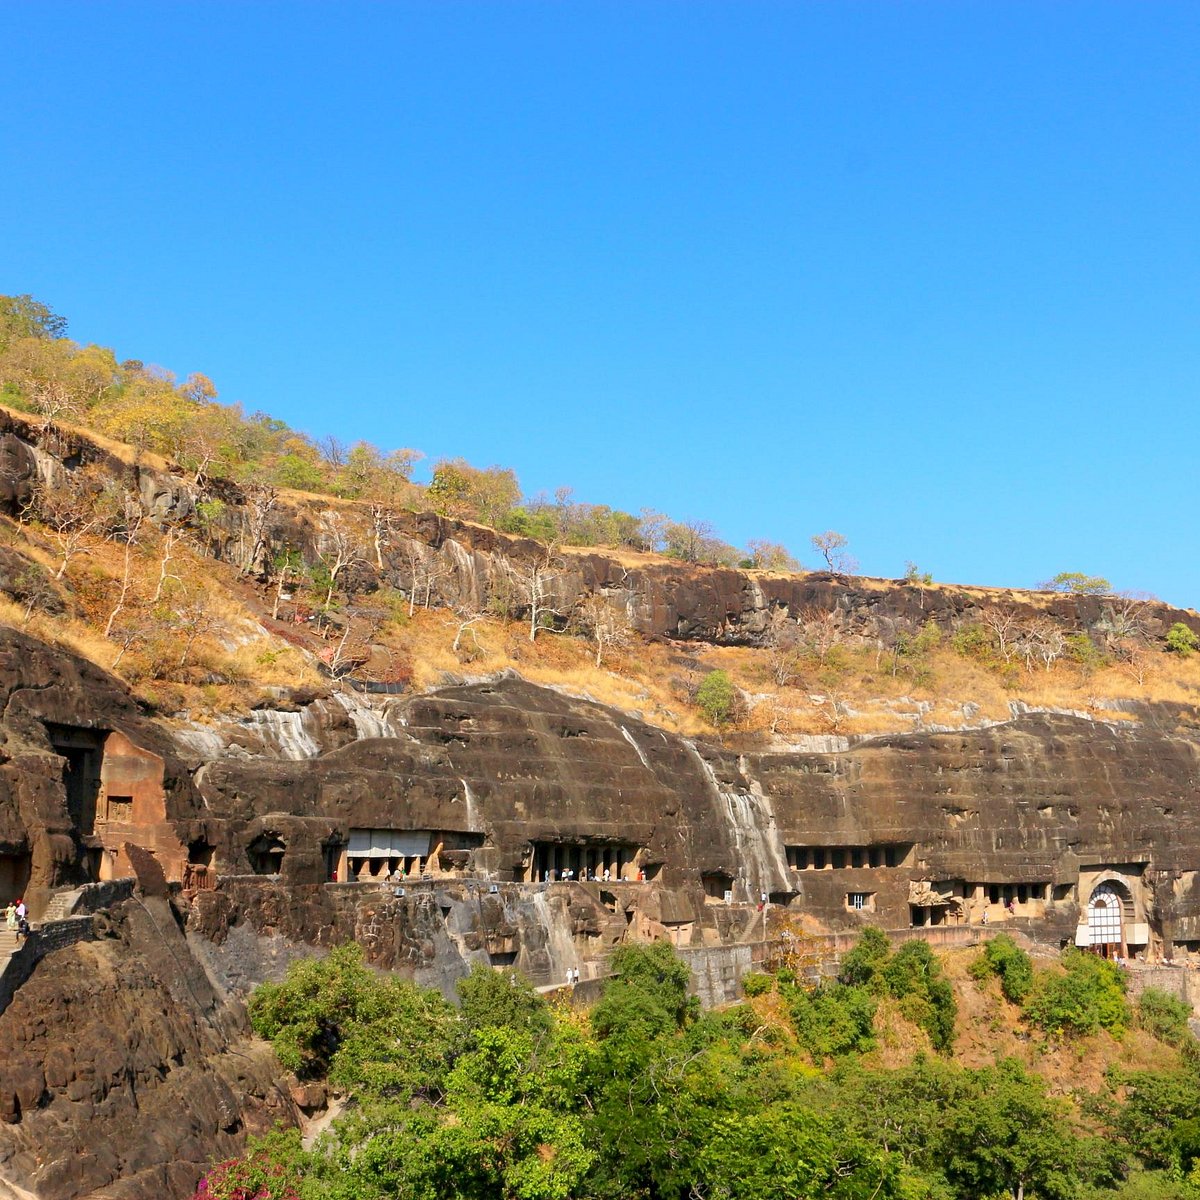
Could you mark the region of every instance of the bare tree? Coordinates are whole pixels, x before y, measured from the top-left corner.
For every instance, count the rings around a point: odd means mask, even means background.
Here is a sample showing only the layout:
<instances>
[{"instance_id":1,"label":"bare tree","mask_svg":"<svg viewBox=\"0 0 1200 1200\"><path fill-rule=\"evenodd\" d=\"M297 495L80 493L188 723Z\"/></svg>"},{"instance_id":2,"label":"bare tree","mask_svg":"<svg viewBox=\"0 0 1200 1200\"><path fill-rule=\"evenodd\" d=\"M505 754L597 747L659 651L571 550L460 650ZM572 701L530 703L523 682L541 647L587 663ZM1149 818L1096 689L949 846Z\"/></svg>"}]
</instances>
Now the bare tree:
<instances>
[{"instance_id":1,"label":"bare tree","mask_svg":"<svg viewBox=\"0 0 1200 1200\"><path fill-rule=\"evenodd\" d=\"M92 486L95 481L81 472L72 472L56 486L43 481L38 486L31 506L39 519L51 530L59 545L61 561L54 579L62 579L71 560L82 551L88 538L102 532L106 517L96 506L96 497L99 489Z\"/></svg>"},{"instance_id":2,"label":"bare tree","mask_svg":"<svg viewBox=\"0 0 1200 1200\"><path fill-rule=\"evenodd\" d=\"M282 601L288 594L287 590L290 584L299 580L304 568L303 558L299 552L291 549L287 549L275 557L273 565L276 572L276 585L272 610L272 619L277 620Z\"/></svg>"},{"instance_id":3,"label":"bare tree","mask_svg":"<svg viewBox=\"0 0 1200 1200\"><path fill-rule=\"evenodd\" d=\"M479 608L469 603L461 603L454 606L454 612L458 622L454 639L451 648L453 653L458 654L464 634L469 632L477 650L481 649L475 626L490 619L491 614L487 610Z\"/></svg>"},{"instance_id":4,"label":"bare tree","mask_svg":"<svg viewBox=\"0 0 1200 1200\"><path fill-rule=\"evenodd\" d=\"M801 654L814 660L823 667L829 665L835 651L845 644L846 635L841 626L840 615L836 609L823 609L813 607L802 610L797 616L798 641Z\"/></svg>"},{"instance_id":5,"label":"bare tree","mask_svg":"<svg viewBox=\"0 0 1200 1200\"><path fill-rule=\"evenodd\" d=\"M174 551L178 542L184 535L183 529L178 525L170 524L163 531L160 545L159 572L156 588L150 603L157 603L161 600L168 581L181 582L180 577L170 572L169 568L174 556Z\"/></svg>"},{"instance_id":6,"label":"bare tree","mask_svg":"<svg viewBox=\"0 0 1200 1200\"><path fill-rule=\"evenodd\" d=\"M357 536L340 513L328 511L325 515L325 527L317 543L317 553L319 560L329 573L324 608L329 609L339 579L348 568L363 561L362 548Z\"/></svg>"},{"instance_id":7,"label":"bare tree","mask_svg":"<svg viewBox=\"0 0 1200 1200\"><path fill-rule=\"evenodd\" d=\"M825 561L830 571L834 573L851 575L857 572L859 564L856 559L847 552L848 539L842 534L833 530L828 530L811 538L811 543Z\"/></svg>"},{"instance_id":8,"label":"bare tree","mask_svg":"<svg viewBox=\"0 0 1200 1200\"><path fill-rule=\"evenodd\" d=\"M1139 596L1120 595L1111 597L1105 604L1102 615L1096 626L1097 631L1103 635L1107 648L1115 650L1121 642L1147 642L1149 627L1147 622L1149 600Z\"/></svg>"},{"instance_id":9,"label":"bare tree","mask_svg":"<svg viewBox=\"0 0 1200 1200\"><path fill-rule=\"evenodd\" d=\"M321 438L317 444L317 448L328 465L336 470L345 466L349 449L346 443L335 436L330 434Z\"/></svg>"},{"instance_id":10,"label":"bare tree","mask_svg":"<svg viewBox=\"0 0 1200 1200\"><path fill-rule=\"evenodd\" d=\"M626 610L610 603L603 596L593 593L580 604L576 611L576 618L581 628L595 647L595 666L600 669L605 652L622 648L630 643L633 630Z\"/></svg>"},{"instance_id":11,"label":"bare tree","mask_svg":"<svg viewBox=\"0 0 1200 1200\"><path fill-rule=\"evenodd\" d=\"M372 539L377 569L382 572L385 568L383 556L385 550L391 546L395 531L396 513L386 505L376 503L371 505Z\"/></svg>"},{"instance_id":12,"label":"bare tree","mask_svg":"<svg viewBox=\"0 0 1200 1200\"><path fill-rule=\"evenodd\" d=\"M507 568L514 584L522 606L527 610L529 617L529 642L535 642L539 631L547 629L555 631L555 619L569 619L571 609L557 606L557 584L562 572L562 563L557 554L557 547L553 544L546 547L545 554L520 565L509 563Z\"/></svg>"},{"instance_id":13,"label":"bare tree","mask_svg":"<svg viewBox=\"0 0 1200 1200\"><path fill-rule=\"evenodd\" d=\"M409 617L413 615L422 593L424 597L423 607L427 609L431 606L433 592L436 585L453 571L451 565L443 561L438 555L415 540L408 540L405 554L409 578Z\"/></svg>"},{"instance_id":14,"label":"bare tree","mask_svg":"<svg viewBox=\"0 0 1200 1200\"><path fill-rule=\"evenodd\" d=\"M184 640L177 667L180 671L185 667L198 639L216 627L217 622L209 609L207 596L202 593L188 604L174 612L174 624Z\"/></svg>"},{"instance_id":15,"label":"bare tree","mask_svg":"<svg viewBox=\"0 0 1200 1200\"><path fill-rule=\"evenodd\" d=\"M992 632L996 639L997 648L1006 664L1011 662L1015 654L1014 642L1021 636L1022 624L1019 616L1015 610L1003 608L999 606L989 606L982 610L980 616L981 623Z\"/></svg>"},{"instance_id":16,"label":"bare tree","mask_svg":"<svg viewBox=\"0 0 1200 1200\"><path fill-rule=\"evenodd\" d=\"M1141 639L1129 638L1117 642L1112 648L1117 658L1122 672L1131 678L1140 687L1144 685L1147 679L1153 672L1155 664L1155 657L1149 647Z\"/></svg>"},{"instance_id":17,"label":"bare tree","mask_svg":"<svg viewBox=\"0 0 1200 1200\"><path fill-rule=\"evenodd\" d=\"M1039 616L1019 627L1012 645L1014 654L1019 654L1024 658L1027 671L1033 672L1035 660L1040 661L1045 670L1049 671L1066 650L1066 636L1059 623L1049 616Z\"/></svg>"},{"instance_id":18,"label":"bare tree","mask_svg":"<svg viewBox=\"0 0 1200 1200\"><path fill-rule=\"evenodd\" d=\"M767 652L767 660L773 681L780 687L788 686L797 678L800 660L801 633L799 623L790 618L785 608L775 608L770 611L767 625L763 638L763 645Z\"/></svg>"},{"instance_id":19,"label":"bare tree","mask_svg":"<svg viewBox=\"0 0 1200 1200\"><path fill-rule=\"evenodd\" d=\"M143 516L140 507L135 506L132 499L126 498L126 519L123 528L118 535L124 544L123 576L117 600L109 615L104 632L105 639L110 637L116 618L125 605L131 585L133 552L138 542Z\"/></svg>"},{"instance_id":20,"label":"bare tree","mask_svg":"<svg viewBox=\"0 0 1200 1200\"><path fill-rule=\"evenodd\" d=\"M640 512L638 531L645 549L649 551L658 551L665 542L665 531L670 519L666 515L644 507Z\"/></svg>"},{"instance_id":21,"label":"bare tree","mask_svg":"<svg viewBox=\"0 0 1200 1200\"><path fill-rule=\"evenodd\" d=\"M793 572L800 570L800 564L790 553L784 545L760 539L751 539L747 544L748 555L755 569L768 571Z\"/></svg>"},{"instance_id":22,"label":"bare tree","mask_svg":"<svg viewBox=\"0 0 1200 1200\"><path fill-rule=\"evenodd\" d=\"M55 600L57 594L51 582L39 566L31 564L18 574L14 582L14 594L19 598L24 600L25 606L22 621L23 627L28 625L35 609L44 609Z\"/></svg>"}]
</instances>

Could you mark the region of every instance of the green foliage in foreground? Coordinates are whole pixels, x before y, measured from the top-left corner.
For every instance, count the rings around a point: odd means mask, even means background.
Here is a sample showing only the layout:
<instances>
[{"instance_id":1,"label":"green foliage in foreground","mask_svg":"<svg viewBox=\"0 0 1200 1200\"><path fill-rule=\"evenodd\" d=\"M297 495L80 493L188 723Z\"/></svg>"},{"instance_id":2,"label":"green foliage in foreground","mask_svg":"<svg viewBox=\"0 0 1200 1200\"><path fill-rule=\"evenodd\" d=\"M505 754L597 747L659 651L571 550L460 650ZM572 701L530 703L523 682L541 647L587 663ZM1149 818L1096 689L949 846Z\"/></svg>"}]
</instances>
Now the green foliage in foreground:
<instances>
[{"instance_id":1,"label":"green foliage in foreground","mask_svg":"<svg viewBox=\"0 0 1200 1200\"><path fill-rule=\"evenodd\" d=\"M1027 1019L1049 1034L1074 1036L1089 1035L1102 1027L1119 1036L1128 1026L1132 1017L1125 996L1125 982L1119 967L1097 956L1069 946L1063 953L1064 972L1038 972L1024 1010Z\"/></svg>"},{"instance_id":2,"label":"green foliage in foreground","mask_svg":"<svg viewBox=\"0 0 1200 1200\"><path fill-rule=\"evenodd\" d=\"M972 974L981 980L991 975L998 976L1003 995L1012 1003L1021 1004L1032 990L1034 979L1033 966L1029 957L1008 934L1003 933L987 941L980 958L972 968Z\"/></svg>"},{"instance_id":3,"label":"green foliage in foreground","mask_svg":"<svg viewBox=\"0 0 1200 1200\"><path fill-rule=\"evenodd\" d=\"M942 1047L953 1037L953 999L939 963L922 941L892 949L879 931L869 930L845 960L841 978L808 990L787 976L763 977L751 986L763 999L719 1013L702 1013L688 996L688 970L667 944L623 946L613 957L614 975L589 1017L552 1007L519 976L478 968L459 984L460 1009L435 993L370 971L354 945L291 968L285 983L261 987L250 1002L253 1023L295 1071L328 1081L346 1097L345 1111L309 1151L292 1131L260 1140L242 1160L213 1169L196 1198L284 1200L667 1200L1052 1200L1200 1198L1189 1178L1200 1155L1200 1085L1193 1071L1114 1078L1107 1094L1091 1103L1093 1128L1081 1128L1072 1105L1048 1094L1045 1082L1012 1060L968 1070L943 1057L920 1057L900 1070L870 1069L860 1055L873 1045L876 1004L889 996ZM1086 1026L1078 991L1105 992L1108 976L1068 955L1058 992L1040 976L1029 992L1059 1027L1064 1011ZM1021 952L998 937L990 948L989 973L1021 977ZM1154 998L1140 1020L1177 1033L1176 1009ZM1094 1021L1112 1019L1102 1001Z\"/></svg>"}]
</instances>

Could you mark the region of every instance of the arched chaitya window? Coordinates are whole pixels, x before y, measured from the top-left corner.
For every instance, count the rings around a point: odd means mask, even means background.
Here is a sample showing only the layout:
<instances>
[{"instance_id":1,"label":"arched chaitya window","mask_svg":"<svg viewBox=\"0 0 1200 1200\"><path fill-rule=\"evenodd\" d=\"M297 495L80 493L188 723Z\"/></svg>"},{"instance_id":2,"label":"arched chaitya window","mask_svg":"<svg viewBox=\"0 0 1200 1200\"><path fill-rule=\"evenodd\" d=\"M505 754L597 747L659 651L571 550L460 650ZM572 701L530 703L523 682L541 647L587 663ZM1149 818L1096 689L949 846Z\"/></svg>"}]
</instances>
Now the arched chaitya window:
<instances>
[{"instance_id":1,"label":"arched chaitya window","mask_svg":"<svg viewBox=\"0 0 1200 1200\"><path fill-rule=\"evenodd\" d=\"M1091 945L1121 945L1123 941L1122 930L1124 895L1120 885L1110 881L1099 884L1093 891L1088 903L1088 940Z\"/></svg>"}]
</instances>

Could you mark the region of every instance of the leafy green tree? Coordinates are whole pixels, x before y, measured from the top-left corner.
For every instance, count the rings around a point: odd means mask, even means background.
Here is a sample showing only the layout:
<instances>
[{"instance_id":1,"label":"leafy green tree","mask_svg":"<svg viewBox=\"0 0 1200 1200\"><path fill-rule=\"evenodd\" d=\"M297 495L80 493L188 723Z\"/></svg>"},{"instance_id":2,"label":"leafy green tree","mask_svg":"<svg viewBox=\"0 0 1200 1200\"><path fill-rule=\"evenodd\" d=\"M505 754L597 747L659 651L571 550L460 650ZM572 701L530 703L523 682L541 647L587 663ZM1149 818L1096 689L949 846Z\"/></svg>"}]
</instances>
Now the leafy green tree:
<instances>
[{"instance_id":1,"label":"leafy green tree","mask_svg":"<svg viewBox=\"0 0 1200 1200\"><path fill-rule=\"evenodd\" d=\"M875 926L868 926L863 929L855 946L843 957L839 972L839 979L845 984L882 990L882 973L891 956L891 946L885 931Z\"/></svg>"},{"instance_id":2,"label":"leafy green tree","mask_svg":"<svg viewBox=\"0 0 1200 1200\"><path fill-rule=\"evenodd\" d=\"M475 964L467 977L457 980L456 989L460 998L460 1011L464 1027L473 1032L490 1028L504 1028L531 1034L545 1033L550 1029L552 1022L548 1005L525 977L515 972L501 973L481 964Z\"/></svg>"},{"instance_id":3,"label":"leafy green tree","mask_svg":"<svg viewBox=\"0 0 1200 1200\"><path fill-rule=\"evenodd\" d=\"M1175 622L1168 631L1165 639L1167 650L1182 657L1187 657L1196 652L1200 647L1200 637L1188 626L1182 622Z\"/></svg>"},{"instance_id":4,"label":"leafy green tree","mask_svg":"<svg viewBox=\"0 0 1200 1200\"><path fill-rule=\"evenodd\" d=\"M328 1077L333 1083L370 1092L407 1094L438 1087L449 1061L458 1023L457 1012L437 994L393 977L382 978L365 965L360 946L349 943L334 948L326 958L301 960L291 966L283 983L260 985L250 1001L250 1020L256 1032L270 1040L282 1064L303 1077Z\"/></svg>"},{"instance_id":5,"label":"leafy green tree","mask_svg":"<svg viewBox=\"0 0 1200 1200\"><path fill-rule=\"evenodd\" d=\"M865 987L826 982L810 991L796 985L784 989L790 1018L798 1039L818 1065L827 1058L866 1052L874 1046L874 1019L877 1007L876 999Z\"/></svg>"},{"instance_id":6,"label":"leafy green tree","mask_svg":"<svg viewBox=\"0 0 1200 1200\"><path fill-rule=\"evenodd\" d=\"M973 972L979 977L993 974L999 977L1003 994L1011 1003L1020 1004L1025 1000L1033 986L1033 968L1031 959L1008 934L1002 933L987 942Z\"/></svg>"},{"instance_id":7,"label":"leafy green tree","mask_svg":"<svg viewBox=\"0 0 1200 1200\"><path fill-rule=\"evenodd\" d=\"M21 338L57 339L64 337L67 329L67 319L53 312L47 305L26 294L16 296L0 295L0 350L4 350L11 341Z\"/></svg>"},{"instance_id":8,"label":"leafy green tree","mask_svg":"<svg viewBox=\"0 0 1200 1200\"><path fill-rule=\"evenodd\" d=\"M717 726L729 723L735 711L737 691L727 672L717 669L705 675L696 694L696 702L710 724Z\"/></svg>"},{"instance_id":9,"label":"leafy green tree","mask_svg":"<svg viewBox=\"0 0 1200 1200\"><path fill-rule=\"evenodd\" d=\"M1063 971L1038 971L1023 1012L1029 1021L1054 1036L1084 1036L1103 1027L1117 1034L1129 1025L1130 1013L1125 997L1125 981L1119 969L1112 963L1093 954L1085 953L1072 946L1064 951L1062 961Z\"/></svg>"},{"instance_id":10,"label":"leafy green tree","mask_svg":"<svg viewBox=\"0 0 1200 1200\"><path fill-rule=\"evenodd\" d=\"M1124 1098L1113 1121L1114 1131L1148 1167L1179 1170L1181 1166L1180 1141L1176 1131L1181 1124L1193 1121L1200 1112L1200 1081L1193 1070L1121 1072L1111 1069L1107 1076L1113 1088L1124 1088Z\"/></svg>"},{"instance_id":11,"label":"leafy green tree","mask_svg":"<svg viewBox=\"0 0 1200 1200\"><path fill-rule=\"evenodd\" d=\"M1079 1177L1077 1141L1072 1135L1063 1103L1049 1099L1043 1080L1029 1074L1013 1059L972 1073L972 1088L944 1110L944 1132L938 1143L945 1176L963 1200L1010 1195L1015 1200L1035 1196L1040 1200L1074 1200Z\"/></svg>"},{"instance_id":12,"label":"leafy green tree","mask_svg":"<svg viewBox=\"0 0 1200 1200\"><path fill-rule=\"evenodd\" d=\"M1080 572L1061 572L1039 586L1044 590L1074 593L1084 595L1106 595L1112 593L1112 586L1108 579L1098 576L1090 576Z\"/></svg>"},{"instance_id":13,"label":"leafy green tree","mask_svg":"<svg viewBox=\"0 0 1200 1200\"><path fill-rule=\"evenodd\" d=\"M1193 1041L1188 1020L1194 1015L1191 1006L1184 1001L1160 989L1151 987L1145 989L1138 998L1137 1009L1138 1024L1153 1036L1169 1045L1180 1046Z\"/></svg>"}]
</instances>

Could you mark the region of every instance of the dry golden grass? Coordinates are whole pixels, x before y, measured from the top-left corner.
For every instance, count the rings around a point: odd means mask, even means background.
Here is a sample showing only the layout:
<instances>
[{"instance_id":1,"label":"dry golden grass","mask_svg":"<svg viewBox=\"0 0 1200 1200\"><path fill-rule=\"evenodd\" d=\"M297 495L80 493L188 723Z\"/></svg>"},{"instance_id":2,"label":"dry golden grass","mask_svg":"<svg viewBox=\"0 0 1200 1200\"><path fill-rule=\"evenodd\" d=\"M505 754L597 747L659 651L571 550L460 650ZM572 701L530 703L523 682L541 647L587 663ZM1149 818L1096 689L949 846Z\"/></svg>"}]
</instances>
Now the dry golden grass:
<instances>
[{"instance_id":1,"label":"dry golden grass","mask_svg":"<svg viewBox=\"0 0 1200 1200\"><path fill-rule=\"evenodd\" d=\"M92 443L97 447L127 465L138 465L168 473L173 465L167 459L150 451L140 451L127 444L108 437L92 428L56 418L53 423L54 427L64 433ZM0 411L15 421L24 423L32 429L42 428L42 419L36 415L0 403Z\"/></svg>"}]
</instances>

